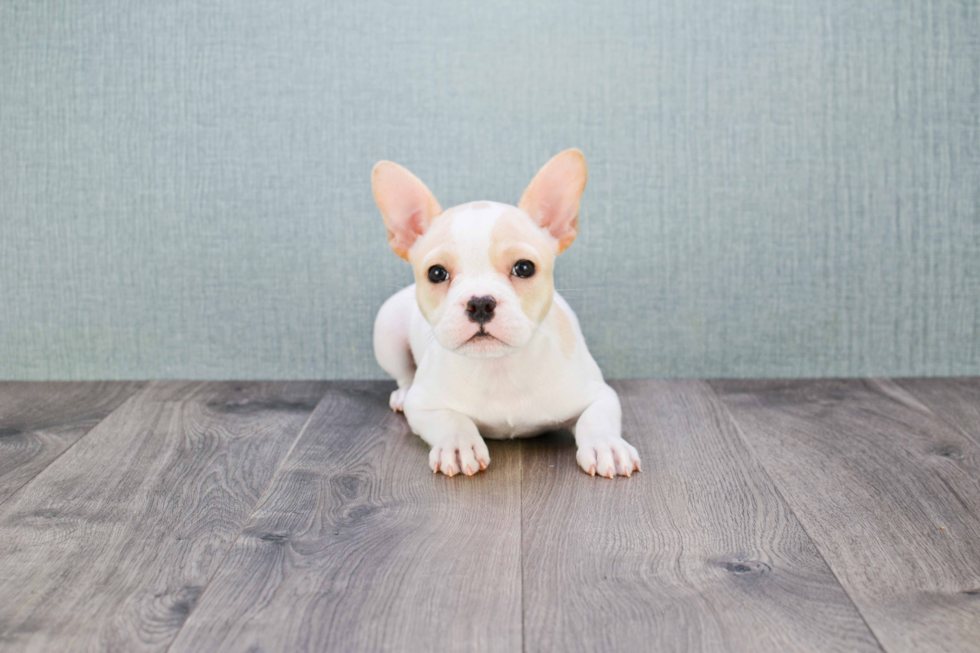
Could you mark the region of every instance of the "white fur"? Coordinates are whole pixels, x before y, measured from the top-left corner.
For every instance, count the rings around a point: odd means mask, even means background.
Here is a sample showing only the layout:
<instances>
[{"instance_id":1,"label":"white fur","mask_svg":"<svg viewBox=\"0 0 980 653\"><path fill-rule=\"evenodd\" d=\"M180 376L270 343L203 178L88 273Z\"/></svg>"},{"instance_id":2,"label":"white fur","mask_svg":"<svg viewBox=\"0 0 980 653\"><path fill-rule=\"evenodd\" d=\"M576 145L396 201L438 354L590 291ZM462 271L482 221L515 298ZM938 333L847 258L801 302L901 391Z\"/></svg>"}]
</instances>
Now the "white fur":
<instances>
[{"instance_id":1,"label":"white fur","mask_svg":"<svg viewBox=\"0 0 980 653\"><path fill-rule=\"evenodd\" d=\"M590 354L573 311L559 294L555 292L550 310L538 324L522 312L519 299L506 277L492 267L489 251L490 235L500 214L517 207L494 203L478 203L482 208L467 207L456 210L450 233L464 272L452 281L448 295L428 322L416 302L414 284L391 296L380 309L375 323L374 342L377 361L399 384L390 401L392 409L403 410L413 431L431 445L430 468L450 476L460 472L470 475L484 468L491 462L483 438L502 439L530 436L563 427L573 429L578 449L577 460L584 471L608 477L629 475L640 467L636 449L621 438L621 408L615 391L604 382L601 371ZM484 326L498 340L483 344L466 344L479 327L467 318L465 306L469 297L491 295L498 301L494 319ZM574 348L562 347L560 309L571 323L575 339Z\"/></svg>"}]
</instances>

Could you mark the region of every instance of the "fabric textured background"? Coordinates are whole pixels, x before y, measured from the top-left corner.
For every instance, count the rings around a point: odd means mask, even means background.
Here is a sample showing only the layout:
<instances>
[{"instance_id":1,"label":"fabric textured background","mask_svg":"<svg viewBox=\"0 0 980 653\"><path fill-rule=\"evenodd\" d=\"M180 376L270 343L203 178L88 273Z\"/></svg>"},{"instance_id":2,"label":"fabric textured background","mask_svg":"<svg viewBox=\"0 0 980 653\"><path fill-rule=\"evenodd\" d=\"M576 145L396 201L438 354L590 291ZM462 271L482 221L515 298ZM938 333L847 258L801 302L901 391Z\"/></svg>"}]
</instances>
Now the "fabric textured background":
<instances>
[{"instance_id":1,"label":"fabric textured background","mask_svg":"<svg viewBox=\"0 0 980 653\"><path fill-rule=\"evenodd\" d=\"M647 2L324 2L320 0L4 0L0 5L0 378L382 378L371 351L371 321L384 298L411 280L409 267L389 251L368 176L378 158L401 162L427 182L445 208L474 198L515 202L539 166L564 147L580 146L591 165L578 240L559 261L557 284L578 314L593 352L608 377L681 377L980 374L980 10L976 1L678 0Z\"/></svg>"}]
</instances>

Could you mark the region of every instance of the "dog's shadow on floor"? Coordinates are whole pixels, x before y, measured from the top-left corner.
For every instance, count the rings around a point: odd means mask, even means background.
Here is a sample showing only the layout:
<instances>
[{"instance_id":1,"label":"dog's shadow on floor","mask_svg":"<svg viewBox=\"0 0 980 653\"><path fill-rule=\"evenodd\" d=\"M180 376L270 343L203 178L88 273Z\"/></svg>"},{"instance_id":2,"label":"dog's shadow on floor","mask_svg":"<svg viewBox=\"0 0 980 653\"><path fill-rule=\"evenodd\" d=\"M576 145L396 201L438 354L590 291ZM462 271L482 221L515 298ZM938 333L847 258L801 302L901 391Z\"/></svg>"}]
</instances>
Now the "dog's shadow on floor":
<instances>
[{"instance_id":1,"label":"dog's shadow on floor","mask_svg":"<svg viewBox=\"0 0 980 653\"><path fill-rule=\"evenodd\" d=\"M567 469L577 469L576 456L577 449L572 433L566 429L547 432L536 436L506 440L486 440L492 458L500 460L509 459L508 464L520 464L523 473L541 473Z\"/></svg>"},{"instance_id":2,"label":"dog's shadow on floor","mask_svg":"<svg viewBox=\"0 0 980 653\"><path fill-rule=\"evenodd\" d=\"M501 444L506 444L512 442L519 442L522 452L527 455L540 456L556 456L565 457L570 456L574 460L576 447L573 434L567 429L551 431L536 436L525 438L520 438L513 441L502 441Z\"/></svg>"}]
</instances>

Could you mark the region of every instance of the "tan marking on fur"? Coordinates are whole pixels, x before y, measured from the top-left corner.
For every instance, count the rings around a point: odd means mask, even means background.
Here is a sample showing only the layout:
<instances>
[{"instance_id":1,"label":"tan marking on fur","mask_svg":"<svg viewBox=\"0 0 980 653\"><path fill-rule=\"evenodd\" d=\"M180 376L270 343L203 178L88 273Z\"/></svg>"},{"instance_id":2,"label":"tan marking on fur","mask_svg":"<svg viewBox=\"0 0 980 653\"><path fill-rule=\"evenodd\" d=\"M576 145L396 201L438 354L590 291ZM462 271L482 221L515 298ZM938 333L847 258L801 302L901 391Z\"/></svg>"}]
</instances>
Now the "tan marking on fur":
<instances>
[{"instance_id":1,"label":"tan marking on fur","mask_svg":"<svg viewBox=\"0 0 980 653\"><path fill-rule=\"evenodd\" d=\"M522 310L530 320L540 323L550 310L554 294L553 279L553 270L555 255L555 239L551 238L523 212L513 208L500 215L491 231L490 257L495 269L509 278L520 301ZM521 279L510 275L513 264L522 259L532 260L536 267L536 272L531 278Z\"/></svg>"},{"instance_id":2,"label":"tan marking on fur","mask_svg":"<svg viewBox=\"0 0 980 653\"><path fill-rule=\"evenodd\" d=\"M457 257L455 245L450 233L453 221L452 216L460 207L453 207L432 220L429 228L423 236L418 239L409 253L409 260L412 265L416 282L416 297L421 311L430 324L432 316L448 293L449 286L457 270ZM450 275L450 281L438 284L434 284L428 280L428 269L434 264L439 264L446 268Z\"/></svg>"},{"instance_id":3,"label":"tan marking on fur","mask_svg":"<svg viewBox=\"0 0 980 653\"><path fill-rule=\"evenodd\" d=\"M555 304L552 309L558 333L560 348L563 355L567 357L571 356L575 348L576 338L571 320L563 309L559 305Z\"/></svg>"},{"instance_id":4,"label":"tan marking on fur","mask_svg":"<svg viewBox=\"0 0 980 653\"><path fill-rule=\"evenodd\" d=\"M447 218L452 216L464 209L467 206L464 204L462 205L458 205L445 210L439 217L445 217Z\"/></svg>"},{"instance_id":5,"label":"tan marking on fur","mask_svg":"<svg viewBox=\"0 0 980 653\"><path fill-rule=\"evenodd\" d=\"M479 202L475 202L470 205L470 208L474 210L480 210L485 209L490 207L490 203L485 201L481 201Z\"/></svg>"}]
</instances>

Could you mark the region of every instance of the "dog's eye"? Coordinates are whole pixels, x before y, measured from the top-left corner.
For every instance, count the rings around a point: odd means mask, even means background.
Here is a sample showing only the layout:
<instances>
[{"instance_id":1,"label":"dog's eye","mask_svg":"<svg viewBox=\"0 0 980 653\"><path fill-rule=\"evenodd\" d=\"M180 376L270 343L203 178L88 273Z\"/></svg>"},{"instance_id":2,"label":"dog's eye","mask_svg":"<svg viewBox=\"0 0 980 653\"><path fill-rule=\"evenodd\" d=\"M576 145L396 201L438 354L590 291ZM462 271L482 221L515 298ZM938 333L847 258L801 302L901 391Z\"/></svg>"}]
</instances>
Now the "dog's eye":
<instances>
[{"instance_id":1,"label":"dog's eye","mask_svg":"<svg viewBox=\"0 0 980 653\"><path fill-rule=\"evenodd\" d=\"M432 265L428 271L428 278L430 282L438 284L443 282L449 279L449 273L442 265Z\"/></svg>"},{"instance_id":2,"label":"dog's eye","mask_svg":"<svg viewBox=\"0 0 980 653\"><path fill-rule=\"evenodd\" d=\"M531 277L535 272L535 265L531 261L522 259L515 264L512 270L512 275L522 278Z\"/></svg>"}]
</instances>

